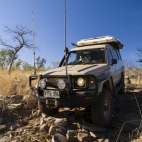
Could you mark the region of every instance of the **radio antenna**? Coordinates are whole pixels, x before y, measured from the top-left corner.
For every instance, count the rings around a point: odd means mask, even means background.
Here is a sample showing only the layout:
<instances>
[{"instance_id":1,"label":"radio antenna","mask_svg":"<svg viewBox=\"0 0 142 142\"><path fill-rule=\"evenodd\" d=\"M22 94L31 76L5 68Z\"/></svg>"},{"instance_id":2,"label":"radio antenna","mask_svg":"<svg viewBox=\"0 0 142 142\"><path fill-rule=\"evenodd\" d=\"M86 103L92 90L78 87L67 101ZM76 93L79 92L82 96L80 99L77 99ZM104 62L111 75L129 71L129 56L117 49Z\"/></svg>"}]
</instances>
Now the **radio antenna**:
<instances>
[{"instance_id":1,"label":"radio antenna","mask_svg":"<svg viewBox=\"0 0 142 142\"><path fill-rule=\"evenodd\" d=\"M67 76L67 60L66 62L67 55L66 42L66 0L64 0L64 52L65 56L64 54L65 58L65 70Z\"/></svg>"},{"instance_id":2,"label":"radio antenna","mask_svg":"<svg viewBox=\"0 0 142 142\"><path fill-rule=\"evenodd\" d=\"M35 57L35 53L34 40L34 15L32 11L32 40L33 52L34 66L34 75L36 75L36 70Z\"/></svg>"}]
</instances>

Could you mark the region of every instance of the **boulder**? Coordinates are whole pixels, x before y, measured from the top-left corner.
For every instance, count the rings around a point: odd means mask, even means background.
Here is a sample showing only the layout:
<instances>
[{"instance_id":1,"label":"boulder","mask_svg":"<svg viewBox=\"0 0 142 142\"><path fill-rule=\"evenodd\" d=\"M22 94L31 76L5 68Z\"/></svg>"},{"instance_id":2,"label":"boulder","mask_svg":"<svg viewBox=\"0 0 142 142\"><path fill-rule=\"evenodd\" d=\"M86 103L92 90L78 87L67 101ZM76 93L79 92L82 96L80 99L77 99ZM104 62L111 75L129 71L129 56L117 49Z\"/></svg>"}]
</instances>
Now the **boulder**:
<instances>
[{"instance_id":1,"label":"boulder","mask_svg":"<svg viewBox=\"0 0 142 142\"><path fill-rule=\"evenodd\" d=\"M60 126L58 125L62 126L66 126L67 122L67 119L65 118L55 118L54 125Z\"/></svg>"},{"instance_id":2,"label":"boulder","mask_svg":"<svg viewBox=\"0 0 142 142\"><path fill-rule=\"evenodd\" d=\"M6 125L0 125L0 132L6 129Z\"/></svg>"},{"instance_id":3,"label":"boulder","mask_svg":"<svg viewBox=\"0 0 142 142\"><path fill-rule=\"evenodd\" d=\"M7 107L9 110L16 110L20 109L25 105L21 103L18 104L8 104Z\"/></svg>"},{"instance_id":4,"label":"boulder","mask_svg":"<svg viewBox=\"0 0 142 142\"><path fill-rule=\"evenodd\" d=\"M45 123L40 126L40 131L47 131L48 129L47 123Z\"/></svg>"},{"instance_id":5,"label":"boulder","mask_svg":"<svg viewBox=\"0 0 142 142\"><path fill-rule=\"evenodd\" d=\"M62 126L51 126L49 129L49 134L52 135L56 135L54 134L59 133L65 136L66 134L66 129Z\"/></svg>"},{"instance_id":6,"label":"boulder","mask_svg":"<svg viewBox=\"0 0 142 142\"><path fill-rule=\"evenodd\" d=\"M56 133L52 138L52 142L67 142L67 141L66 137L59 133Z\"/></svg>"},{"instance_id":7,"label":"boulder","mask_svg":"<svg viewBox=\"0 0 142 142\"><path fill-rule=\"evenodd\" d=\"M82 126L84 129L94 132L102 132L106 131L106 129L102 127L94 125L95 124L87 123L83 123Z\"/></svg>"},{"instance_id":8,"label":"boulder","mask_svg":"<svg viewBox=\"0 0 142 142\"><path fill-rule=\"evenodd\" d=\"M83 132L79 132L77 136L79 141L82 142L86 142L84 141L89 142L93 142L91 141L96 140L87 133Z\"/></svg>"}]
</instances>

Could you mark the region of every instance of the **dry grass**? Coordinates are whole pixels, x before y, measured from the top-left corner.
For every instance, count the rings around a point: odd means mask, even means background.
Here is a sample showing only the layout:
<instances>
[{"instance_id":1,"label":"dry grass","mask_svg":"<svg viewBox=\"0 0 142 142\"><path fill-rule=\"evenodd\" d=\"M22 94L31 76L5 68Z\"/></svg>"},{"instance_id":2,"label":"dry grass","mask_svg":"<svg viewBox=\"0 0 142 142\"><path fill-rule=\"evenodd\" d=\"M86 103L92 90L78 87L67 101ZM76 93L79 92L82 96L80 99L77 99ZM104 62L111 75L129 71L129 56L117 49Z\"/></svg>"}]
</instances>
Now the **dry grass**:
<instances>
[{"instance_id":1,"label":"dry grass","mask_svg":"<svg viewBox=\"0 0 142 142\"><path fill-rule=\"evenodd\" d=\"M142 79L138 80L139 79L130 79L132 84L142 85Z\"/></svg>"},{"instance_id":2,"label":"dry grass","mask_svg":"<svg viewBox=\"0 0 142 142\"><path fill-rule=\"evenodd\" d=\"M120 142L118 141L122 142L126 140L129 142L138 142L142 141L141 136L142 138L142 130L141 132L142 126L142 112L137 98L135 93L133 92L134 97L138 108L141 119L135 120L124 122L121 128L117 137L116 142ZM127 137L124 139L120 141L119 139L120 135L121 134L125 124L136 122L136 121L139 122L139 126L136 128L130 133L129 133L128 137Z\"/></svg>"},{"instance_id":3,"label":"dry grass","mask_svg":"<svg viewBox=\"0 0 142 142\"><path fill-rule=\"evenodd\" d=\"M9 74L8 75L7 70L0 70L0 94L3 94L7 96L19 94L21 95L25 95L25 94L29 87L28 86L28 82L29 84L28 80L30 75L33 74L33 71L24 71L16 70L11 72L11 74Z\"/></svg>"}]
</instances>

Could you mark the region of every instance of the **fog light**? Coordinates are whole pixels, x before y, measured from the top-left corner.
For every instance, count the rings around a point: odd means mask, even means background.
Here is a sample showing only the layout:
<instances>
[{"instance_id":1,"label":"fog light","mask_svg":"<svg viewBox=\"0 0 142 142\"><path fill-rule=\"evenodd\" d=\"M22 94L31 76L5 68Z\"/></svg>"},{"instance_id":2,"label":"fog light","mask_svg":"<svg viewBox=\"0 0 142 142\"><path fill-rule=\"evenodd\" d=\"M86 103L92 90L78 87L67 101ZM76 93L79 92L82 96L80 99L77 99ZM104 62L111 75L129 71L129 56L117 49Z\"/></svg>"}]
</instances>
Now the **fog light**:
<instances>
[{"instance_id":1,"label":"fog light","mask_svg":"<svg viewBox=\"0 0 142 142\"><path fill-rule=\"evenodd\" d=\"M64 89L66 85L65 81L63 79L59 79L57 82L57 85L59 89Z\"/></svg>"},{"instance_id":2,"label":"fog light","mask_svg":"<svg viewBox=\"0 0 142 142\"><path fill-rule=\"evenodd\" d=\"M42 78L39 82L39 85L42 89L45 88L46 84L46 81L43 79Z\"/></svg>"}]
</instances>

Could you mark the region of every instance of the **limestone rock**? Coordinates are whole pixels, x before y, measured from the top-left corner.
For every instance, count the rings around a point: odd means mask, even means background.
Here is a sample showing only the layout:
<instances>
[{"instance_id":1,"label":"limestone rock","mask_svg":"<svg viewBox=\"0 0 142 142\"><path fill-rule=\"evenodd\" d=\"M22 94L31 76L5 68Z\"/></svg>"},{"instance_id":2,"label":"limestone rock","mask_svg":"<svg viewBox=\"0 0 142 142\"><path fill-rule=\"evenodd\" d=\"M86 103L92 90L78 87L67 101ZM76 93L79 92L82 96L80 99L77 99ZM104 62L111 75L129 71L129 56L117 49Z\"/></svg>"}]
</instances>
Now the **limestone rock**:
<instances>
[{"instance_id":1,"label":"limestone rock","mask_svg":"<svg viewBox=\"0 0 142 142\"><path fill-rule=\"evenodd\" d=\"M23 100L23 96L21 95L11 95L13 96L9 97L17 102L19 102Z\"/></svg>"},{"instance_id":2,"label":"limestone rock","mask_svg":"<svg viewBox=\"0 0 142 142\"><path fill-rule=\"evenodd\" d=\"M11 131L16 130L17 126L15 125L11 125L10 130L13 130Z\"/></svg>"},{"instance_id":3,"label":"limestone rock","mask_svg":"<svg viewBox=\"0 0 142 142\"><path fill-rule=\"evenodd\" d=\"M11 137L15 136L16 132L15 134L15 131L9 131L9 133L8 131L9 137L13 138Z\"/></svg>"},{"instance_id":4,"label":"limestone rock","mask_svg":"<svg viewBox=\"0 0 142 142\"><path fill-rule=\"evenodd\" d=\"M3 100L7 97L5 95L1 94L0 95L0 100Z\"/></svg>"},{"instance_id":5,"label":"limestone rock","mask_svg":"<svg viewBox=\"0 0 142 142\"><path fill-rule=\"evenodd\" d=\"M40 126L40 131L47 131L48 129L47 123L45 123Z\"/></svg>"},{"instance_id":6,"label":"limestone rock","mask_svg":"<svg viewBox=\"0 0 142 142\"><path fill-rule=\"evenodd\" d=\"M62 126L66 126L67 122L67 119L65 118L55 118L54 125L55 125L59 126L58 125Z\"/></svg>"},{"instance_id":7,"label":"limestone rock","mask_svg":"<svg viewBox=\"0 0 142 142\"><path fill-rule=\"evenodd\" d=\"M32 117L36 117L40 116L41 111L39 110L38 110L32 114Z\"/></svg>"},{"instance_id":8,"label":"limestone rock","mask_svg":"<svg viewBox=\"0 0 142 142\"><path fill-rule=\"evenodd\" d=\"M67 134L66 135L67 141L70 142L78 142L78 140L77 136L71 136Z\"/></svg>"},{"instance_id":9,"label":"limestone rock","mask_svg":"<svg viewBox=\"0 0 142 142\"><path fill-rule=\"evenodd\" d=\"M15 110L20 109L25 105L21 103L18 104L8 104L7 107L9 110Z\"/></svg>"},{"instance_id":10,"label":"limestone rock","mask_svg":"<svg viewBox=\"0 0 142 142\"><path fill-rule=\"evenodd\" d=\"M51 135L55 135L53 134L59 133L65 136L66 134L66 129L62 126L51 126L49 129L49 134Z\"/></svg>"},{"instance_id":11,"label":"limestone rock","mask_svg":"<svg viewBox=\"0 0 142 142\"><path fill-rule=\"evenodd\" d=\"M17 128L15 131L16 135L20 135L19 134L21 135L23 131L23 129L21 128Z\"/></svg>"},{"instance_id":12,"label":"limestone rock","mask_svg":"<svg viewBox=\"0 0 142 142\"><path fill-rule=\"evenodd\" d=\"M0 137L0 142L11 142L11 138L9 136L5 136L1 138Z\"/></svg>"},{"instance_id":13,"label":"limestone rock","mask_svg":"<svg viewBox=\"0 0 142 142\"><path fill-rule=\"evenodd\" d=\"M67 141L66 137L59 133L56 133L52 138L52 142L67 142Z\"/></svg>"},{"instance_id":14,"label":"limestone rock","mask_svg":"<svg viewBox=\"0 0 142 142\"><path fill-rule=\"evenodd\" d=\"M95 138L99 138L97 139L101 138L105 139L106 137L106 133L94 132L90 132L90 136L94 137Z\"/></svg>"},{"instance_id":15,"label":"limestone rock","mask_svg":"<svg viewBox=\"0 0 142 142\"><path fill-rule=\"evenodd\" d=\"M50 116L46 118L44 118L44 121L46 121L48 125L49 128L50 126L54 125L55 118Z\"/></svg>"},{"instance_id":16,"label":"limestone rock","mask_svg":"<svg viewBox=\"0 0 142 142\"><path fill-rule=\"evenodd\" d=\"M67 134L69 134L71 136L76 136L77 134L77 130L67 130Z\"/></svg>"},{"instance_id":17,"label":"limestone rock","mask_svg":"<svg viewBox=\"0 0 142 142\"><path fill-rule=\"evenodd\" d=\"M84 123L83 125L82 123L82 127L87 130L94 132L102 132L106 131L106 129L102 127L100 127L90 123Z\"/></svg>"},{"instance_id":18,"label":"limestone rock","mask_svg":"<svg viewBox=\"0 0 142 142\"><path fill-rule=\"evenodd\" d=\"M40 119L40 125L44 124L46 122L42 116Z\"/></svg>"},{"instance_id":19,"label":"limestone rock","mask_svg":"<svg viewBox=\"0 0 142 142\"><path fill-rule=\"evenodd\" d=\"M68 141L69 142L78 142L77 135L77 130L67 130L66 137Z\"/></svg>"},{"instance_id":20,"label":"limestone rock","mask_svg":"<svg viewBox=\"0 0 142 142\"><path fill-rule=\"evenodd\" d=\"M87 134L89 133L81 132L79 132L77 136L79 141L82 142L84 141L91 142L95 139Z\"/></svg>"},{"instance_id":21,"label":"limestone rock","mask_svg":"<svg viewBox=\"0 0 142 142\"><path fill-rule=\"evenodd\" d=\"M23 98L22 102L26 104L27 104L27 108L32 109L30 108L35 108L35 105L37 108L37 100L31 96L29 95L25 95Z\"/></svg>"},{"instance_id":22,"label":"limestone rock","mask_svg":"<svg viewBox=\"0 0 142 142\"><path fill-rule=\"evenodd\" d=\"M43 118L47 118L47 115L44 113L41 114Z\"/></svg>"},{"instance_id":23,"label":"limestone rock","mask_svg":"<svg viewBox=\"0 0 142 142\"><path fill-rule=\"evenodd\" d=\"M0 125L0 132L6 129L6 125Z\"/></svg>"}]
</instances>

